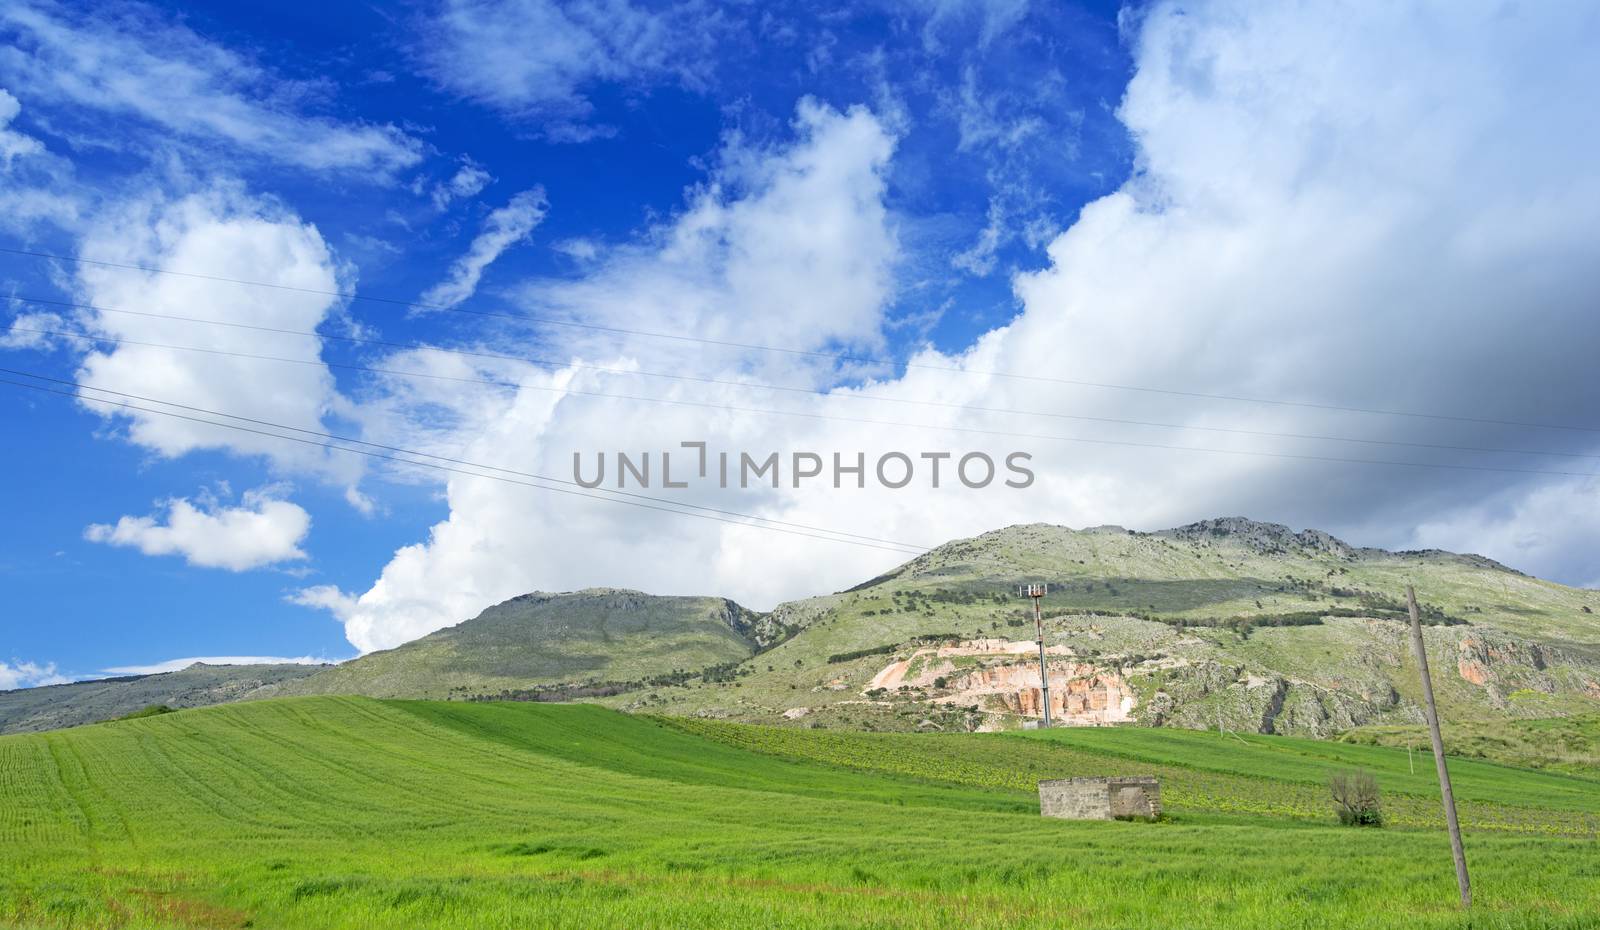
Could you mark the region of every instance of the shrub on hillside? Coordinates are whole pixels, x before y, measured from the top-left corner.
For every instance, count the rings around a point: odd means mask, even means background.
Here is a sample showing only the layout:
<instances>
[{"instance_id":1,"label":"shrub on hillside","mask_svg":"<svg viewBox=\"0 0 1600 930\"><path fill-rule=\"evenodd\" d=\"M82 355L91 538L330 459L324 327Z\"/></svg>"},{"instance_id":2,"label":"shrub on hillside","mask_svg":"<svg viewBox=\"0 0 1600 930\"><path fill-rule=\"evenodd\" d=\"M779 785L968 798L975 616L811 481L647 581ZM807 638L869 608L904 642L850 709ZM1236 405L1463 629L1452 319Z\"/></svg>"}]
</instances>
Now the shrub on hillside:
<instances>
[{"instance_id":1,"label":"shrub on hillside","mask_svg":"<svg viewBox=\"0 0 1600 930\"><path fill-rule=\"evenodd\" d=\"M1383 823L1380 793L1376 780L1370 772L1360 771L1335 773L1330 779L1330 789L1336 812L1341 823L1348 826L1370 826L1381 827Z\"/></svg>"},{"instance_id":2,"label":"shrub on hillside","mask_svg":"<svg viewBox=\"0 0 1600 930\"><path fill-rule=\"evenodd\" d=\"M125 720L131 720L173 713L174 709L164 704L153 704L113 719L120 721Z\"/></svg>"}]
</instances>

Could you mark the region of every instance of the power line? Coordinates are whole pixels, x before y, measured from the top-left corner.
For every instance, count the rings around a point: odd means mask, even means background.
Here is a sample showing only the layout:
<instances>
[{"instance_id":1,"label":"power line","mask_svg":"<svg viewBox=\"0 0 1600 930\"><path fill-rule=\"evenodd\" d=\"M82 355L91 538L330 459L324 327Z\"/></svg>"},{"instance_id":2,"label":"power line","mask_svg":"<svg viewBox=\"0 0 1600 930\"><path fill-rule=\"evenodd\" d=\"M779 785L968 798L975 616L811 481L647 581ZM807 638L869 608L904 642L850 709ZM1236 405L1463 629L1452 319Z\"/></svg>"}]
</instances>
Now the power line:
<instances>
[{"instance_id":1,"label":"power line","mask_svg":"<svg viewBox=\"0 0 1600 930\"><path fill-rule=\"evenodd\" d=\"M576 482L406 449L173 402L0 367L0 372L153 403L333 440L325 443L143 406L1 378L3 384L254 434L421 467L500 481L598 500L731 524L912 555L926 553L930 547L844 532L617 490L596 488L600 495L537 484L507 476L580 487ZM436 461L418 461L384 453L337 445L333 442L345 442ZM670 508L637 502L641 500L666 503ZM486 474L468 468L504 474ZM620 496L639 500L620 500Z\"/></svg>"},{"instance_id":2,"label":"power line","mask_svg":"<svg viewBox=\"0 0 1600 930\"><path fill-rule=\"evenodd\" d=\"M407 372L306 359L296 359L206 348L19 328L23 332L39 332L79 339L203 353L229 357L322 367L339 368L378 374L541 391L562 396L580 396L705 409L923 430L944 431L1007 438L1144 448L1332 463L1575 477L1593 477L1589 473L1448 463L1417 462L1217 448L1020 432L945 425L927 424L750 407L738 405L561 388L420 372Z\"/></svg>"},{"instance_id":3,"label":"power line","mask_svg":"<svg viewBox=\"0 0 1600 930\"><path fill-rule=\"evenodd\" d=\"M134 264L91 259L30 250L0 247L0 253L250 286L349 300L362 300L407 308L449 312L637 337L668 340L853 363L894 366L902 363L890 358L799 349L602 325L522 313L506 313L351 292L331 291ZM940 371L957 374L1191 398L1363 414L1581 432L1600 432L1600 427L1535 422L1331 404L1092 381L911 362L903 362L907 369Z\"/></svg>"},{"instance_id":4,"label":"power line","mask_svg":"<svg viewBox=\"0 0 1600 930\"><path fill-rule=\"evenodd\" d=\"M468 357L572 368L615 374L641 376L734 387L796 393L829 399L842 398L985 413L1048 418L1176 430L1190 430L1236 435L1495 454L1535 455L1600 460L1600 455L1574 452L1475 446L1275 431L1164 422L1057 412L991 407L851 392L837 393L830 390L597 365L538 356L520 356L301 330L76 303L13 294L14 300L53 306L217 326L417 351L431 351ZM222 351L46 330L29 329L14 326L12 331L134 344L193 351ZM331 366L406 376L407 373L327 363ZM457 378L446 379L501 385L505 382ZM412 377L446 378L438 375L415 373Z\"/></svg>"}]
</instances>

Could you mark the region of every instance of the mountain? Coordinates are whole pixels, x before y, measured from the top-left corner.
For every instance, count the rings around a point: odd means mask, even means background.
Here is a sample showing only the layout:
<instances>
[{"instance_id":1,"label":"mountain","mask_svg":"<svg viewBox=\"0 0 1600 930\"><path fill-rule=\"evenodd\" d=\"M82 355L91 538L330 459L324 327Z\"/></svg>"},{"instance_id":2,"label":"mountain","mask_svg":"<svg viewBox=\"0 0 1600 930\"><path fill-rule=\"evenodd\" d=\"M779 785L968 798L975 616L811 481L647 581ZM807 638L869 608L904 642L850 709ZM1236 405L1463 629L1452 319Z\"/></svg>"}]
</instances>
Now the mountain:
<instances>
[{"instance_id":1,"label":"mountain","mask_svg":"<svg viewBox=\"0 0 1600 930\"><path fill-rule=\"evenodd\" d=\"M649 678L683 678L708 667L745 661L769 641L763 617L721 597L658 597L631 590L600 588L561 594L531 593L492 606L474 618L389 650L371 653L304 679L286 682L259 695L354 694L382 697L584 696L588 693L637 689ZM580 691L551 687L564 684L585 686Z\"/></svg>"},{"instance_id":2,"label":"mountain","mask_svg":"<svg viewBox=\"0 0 1600 930\"><path fill-rule=\"evenodd\" d=\"M768 622L798 632L737 668L733 683L705 682L607 701L628 708L766 722L902 729L1007 727L1040 714L1041 694L1031 604L1016 595L1017 583L1043 581L1050 587L1043 601L1053 717L1072 724L1130 723L1324 736L1368 724L1412 724L1421 720L1420 693L1406 627L1405 585L1414 583L1426 621L1425 637L1443 714L1454 721L1552 717L1600 710L1600 593L1536 579L1480 556L1356 548L1321 532L1228 517L1149 534L1108 525L1079 531L1045 524L1017 526L950 543L845 592L779 605Z\"/></svg>"},{"instance_id":3,"label":"mountain","mask_svg":"<svg viewBox=\"0 0 1600 930\"><path fill-rule=\"evenodd\" d=\"M216 704L238 699L275 684L314 675L327 666L291 664L261 665L212 665L196 663L184 669L166 673L112 678L0 692L0 734L45 730L113 719L153 705L165 705L174 709Z\"/></svg>"},{"instance_id":4,"label":"mountain","mask_svg":"<svg viewBox=\"0 0 1600 930\"><path fill-rule=\"evenodd\" d=\"M1043 703L1031 602L1015 593L1021 582L1045 582L1045 634L1052 718L1065 724L1133 724L1327 736L1366 726L1406 727L1421 722L1420 691L1407 631L1405 585L1416 587L1442 715L1455 724L1553 718L1600 712L1600 593L1537 579L1486 558L1432 550L1403 552L1354 547L1326 533L1227 517L1148 534L1107 525L1081 530L1045 524L1015 526L948 543L846 591L789 602L761 614L719 597L659 597L618 588L522 595L405 645L308 674L213 692L216 701L307 693L467 699L592 700L624 709L789 725L893 729L1003 729L1040 716ZM56 726L116 715L60 714ZM116 705L124 712L163 699L142 696ZM54 689L36 689L41 709Z\"/></svg>"}]
</instances>

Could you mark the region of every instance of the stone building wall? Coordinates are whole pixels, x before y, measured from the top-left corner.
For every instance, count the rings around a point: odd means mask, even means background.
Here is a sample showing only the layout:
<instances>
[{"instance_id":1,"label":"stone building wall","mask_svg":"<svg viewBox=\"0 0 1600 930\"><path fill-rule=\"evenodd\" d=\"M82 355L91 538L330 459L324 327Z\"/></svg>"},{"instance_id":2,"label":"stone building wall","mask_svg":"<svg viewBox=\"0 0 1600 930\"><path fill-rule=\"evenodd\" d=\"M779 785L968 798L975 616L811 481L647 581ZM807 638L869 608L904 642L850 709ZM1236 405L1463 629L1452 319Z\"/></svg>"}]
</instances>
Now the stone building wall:
<instances>
[{"instance_id":1,"label":"stone building wall","mask_svg":"<svg viewBox=\"0 0 1600 930\"><path fill-rule=\"evenodd\" d=\"M1122 777L1084 777L1043 781L1038 784L1042 816L1065 819L1108 820L1123 816L1154 817L1160 814L1159 782L1153 776L1126 776Z\"/></svg>"}]
</instances>

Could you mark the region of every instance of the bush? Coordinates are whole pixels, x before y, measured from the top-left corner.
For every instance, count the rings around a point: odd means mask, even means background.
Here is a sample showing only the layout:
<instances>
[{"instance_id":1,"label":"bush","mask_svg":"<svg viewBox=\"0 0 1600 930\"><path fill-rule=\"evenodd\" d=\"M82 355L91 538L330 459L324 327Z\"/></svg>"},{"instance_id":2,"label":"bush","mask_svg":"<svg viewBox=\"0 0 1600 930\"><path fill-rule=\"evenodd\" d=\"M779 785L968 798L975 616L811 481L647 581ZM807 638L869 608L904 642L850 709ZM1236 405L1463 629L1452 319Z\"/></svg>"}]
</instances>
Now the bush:
<instances>
[{"instance_id":1,"label":"bush","mask_svg":"<svg viewBox=\"0 0 1600 930\"><path fill-rule=\"evenodd\" d=\"M1335 773L1330 779L1330 791L1340 823L1347 826L1383 826L1383 819L1379 786L1372 774L1366 771L1359 771Z\"/></svg>"},{"instance_id":2,"label":"bush","mask_svg":"<svg viewBox=\"0 0 1600 930\"><path fill-rule=\"evenodd\" d=\"M890 654L896 650L898 644L886 644L880 646L829 655L826 661L830 664L836 664L876 655Z\"/></svg>"},{"instance_id":3,"label":"bush","mask_svg":"<svg viewBox=\"0 0 1600 930\"><path fill-rule=\"evenodd\" d=\"M114 718L119 721L139 719L173 713L175 709L163 704L153 704L133 712Z\"/></svg>"}]
</instances>

